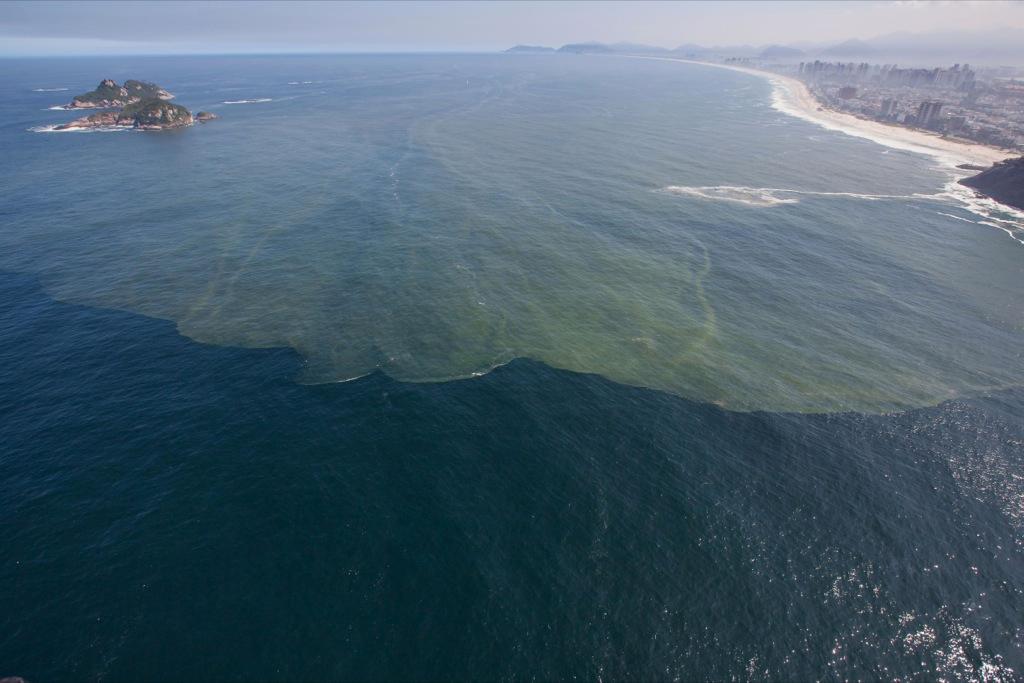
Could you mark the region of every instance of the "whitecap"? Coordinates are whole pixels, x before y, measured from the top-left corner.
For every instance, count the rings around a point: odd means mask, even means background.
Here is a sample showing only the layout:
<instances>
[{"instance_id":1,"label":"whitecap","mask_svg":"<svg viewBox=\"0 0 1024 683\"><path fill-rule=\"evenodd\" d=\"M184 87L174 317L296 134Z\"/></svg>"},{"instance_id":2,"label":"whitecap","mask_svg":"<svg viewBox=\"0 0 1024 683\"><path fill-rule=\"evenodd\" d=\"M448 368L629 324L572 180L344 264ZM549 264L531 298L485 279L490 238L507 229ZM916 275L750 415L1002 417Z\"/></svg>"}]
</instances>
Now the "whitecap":
<instances>
[{"instance_id":1,"label":"whitecap","mask_svg":"<svg viewBox=\"0 0 1024 683\"><path fill-rule=\"evenodd\" d=\"M740 203L751 206L764 207L798 203L800 199L779 197L778 193L768 188L758 188L727 186L712 186L702 187L680 186L667 186L662 191L667 193L704 199Z\"/></svg>"},{"instance_id":2,"label":"whitecap","mask_svg":"<svg viewBox=\"0 0 1024 683\"><path fill-rule=\"evenodd\" d=\"M132 126L108 126L85 128L72 128L60 129L55 125L46 125L44 126L37 126L26 129L30 132L41 133L94 133L115 132L129 130L133 130Z\"/></svg>"},{"instance_id":3,"label":"whitecap","mask_svg":"<svg viewBox=\"0 0 1024 683\"><path fill-rule=\"evenodd\" d=\"M257 98L253 99L249 99L230 101L223 101L222 104L229 105L260 103L270 102L274 100L271 98Z\"/></svg>"},{"instance_id":4,"label":"whitecap","mask_svg":"<svg viewBox=\"0 0 1024 683\"><path fill-rule=\"evenodd\" d=\"M972 220L968 219L948 213L939 211L937 214L947 217L965 222L972 223L977 223L977 221Z\"/></svg>"},{"instance_id":5,"label":"whitecap","mask_svg":"<svg viewBox=\"0 0 1024 683\"><path fill-rule=\"evenodd\" d=\"M662 187L661 192L710 200L727 201L759 207L768 207L800 203L799 195L810 196L843 197L872 201L891 199L938 199L943 195L897 195L839 192L811 191L780 188L747 187L743 186L673 186Z\"/></svg>"},{"instance_id":6,"label":"whitecap","mask_svg":"<svg viewBox=\"0 0 1024 683\"><path fill-rule=\"evenodd\" d=\"M56 88L38 88L32 89L32 92L57 92L66 91L69 89L65 87L60 87Z\"/></svg>"},{"instance_id":7,"label":"whitecap","mask_svg":"<svg viewBox=\"0 0 1024 683\"><path fill-rule=\"evenodd\" d=\"M1000 203L958 182L959 177L955 177L947 183L941 196L948 198L960 204L969 212L982 219L974 222L1001 230L1018 243L1024 244L1024 211L1019 210Z\"/></svg>"}]
</instances>

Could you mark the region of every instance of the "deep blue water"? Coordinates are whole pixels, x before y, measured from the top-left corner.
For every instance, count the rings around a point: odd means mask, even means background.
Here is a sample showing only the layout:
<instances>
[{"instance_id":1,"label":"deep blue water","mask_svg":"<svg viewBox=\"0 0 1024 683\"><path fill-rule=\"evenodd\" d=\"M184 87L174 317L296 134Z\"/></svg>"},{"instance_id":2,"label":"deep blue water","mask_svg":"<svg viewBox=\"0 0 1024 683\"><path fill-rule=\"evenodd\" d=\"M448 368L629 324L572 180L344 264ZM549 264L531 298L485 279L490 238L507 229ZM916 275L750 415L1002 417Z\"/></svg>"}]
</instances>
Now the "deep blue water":
<instances>
[{"instance_id":1,"label":"deep blue water","mask_svg":"<svg viewBox=\"0 0 1024 683\"><path fill-rule=\"evenodd\" d=\"M0 83L0 672L43 680L624 679L1016 678L1024 668L1024 391L1021 386L1023 248L943 191L948 175L931 160L815 128L769 107L769 86L754 77L683 65L567 57L414 56L10 61ZM215 110L220 121L171 134L30 132L70 115L45 109L105 77L154 79L190 108Z\"/></svg>"}]
</instances>

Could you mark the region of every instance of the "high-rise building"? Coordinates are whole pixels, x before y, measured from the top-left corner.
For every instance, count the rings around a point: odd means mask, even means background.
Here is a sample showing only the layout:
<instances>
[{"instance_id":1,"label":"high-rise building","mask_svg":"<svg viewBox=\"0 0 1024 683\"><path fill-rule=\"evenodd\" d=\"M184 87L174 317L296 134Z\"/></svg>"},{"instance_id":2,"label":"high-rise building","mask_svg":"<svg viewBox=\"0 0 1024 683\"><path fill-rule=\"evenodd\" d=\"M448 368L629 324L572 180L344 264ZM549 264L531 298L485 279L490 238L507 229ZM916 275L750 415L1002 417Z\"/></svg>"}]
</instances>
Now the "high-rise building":
<instances>
[{"instance_id":1,"label":"high-rise building","mask_svg":"<svg viewBox=\"0 0 1024 683\"><path fill-rule=\"evenodd\" d=\"M886 98L882 100L880 112L880 116L887 119L894 118L897 110L898 101L892 98Z\"/></svg>"},{"instance_id":2,"label":"high-rise building","mask_svg":"<svg viewBox=\"0 0 1024 683\"><path fill-rule=\"evenodd\" d=\"M936 101L924 101L919 106L916 120L916 124L920 127L929 128L934 126L938 121L943 103Z\"/></svg>"}]
</instances>

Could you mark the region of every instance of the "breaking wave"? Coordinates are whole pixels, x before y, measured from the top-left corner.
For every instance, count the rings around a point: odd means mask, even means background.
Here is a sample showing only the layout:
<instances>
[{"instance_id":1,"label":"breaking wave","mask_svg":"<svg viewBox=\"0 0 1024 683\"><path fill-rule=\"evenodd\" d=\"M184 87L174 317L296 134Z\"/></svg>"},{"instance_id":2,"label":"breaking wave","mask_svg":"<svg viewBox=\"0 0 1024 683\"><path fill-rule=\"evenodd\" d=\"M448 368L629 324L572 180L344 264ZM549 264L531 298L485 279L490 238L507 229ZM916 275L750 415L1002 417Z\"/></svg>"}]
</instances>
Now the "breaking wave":
<instances>
[{"instance_id":1,"label":"breaking wave","mask_svg":"<svg viewBox=\"0 0 1024 683\"><path fill-rule=\"evenodd\" d=\"M249 99L230 101L223 101L222 104L229 105L260 103L270 102L274 100L271 98L257 98L253 99Z\"/></svg>"},{"instance_id":2,"label":"breaking wave","mask_svg":"<svg viewBox=\"0 0 1024 683\"><path fill-rule=\"evenodd\" d=\"M958 204L982 220L972 220L944 212L936 212L942 215L963 221L996 228L1001 230L1018 243L1024 244L1024 211L1016 210L977 193L973 190L956 182L959 175L948 182L940 193L932 194L921 193L905 195L810 191L779 188L763 188L739 186L683 186L673 185L662 188L658 192L707 200L731 202L761 208L800 203L800 196L845 197L870 201L897 199L927 199Z\"/></svg>"},{"instance_id":3,"label":"breaking wave","mask_svg":"<svg viewBox=\"0 0 1024 683\"><path fill-rule=\"evenodd\" d=\"M69 89L65 87L59 87L55 88L38 88L32 89L32 92L57 92L66 91Z\"/></svg>"},{"instance_id":4,"label":"breaking wave","mask_svg":"<svg viewBox=\"0 0 1024 683\"><path fill-rule=\"evenodd\" d=\"M661 189L660 192L709 200L733 202L758 207L769 207L800 203L800 196L812 196L845 197L872 201L890 199L909 199L936 198L941 195L896 195L838 192L823 192L776 188L762 188L739 186L680 186L672 185Z\"/></svg>"},{"instance_id":5,"label":"breaking wave","mask_svg":"<svg viewBox=\"0 0 1024 683\"><path fill-rule=\"evenodd\" d=\"M972 189L958 183L959 176L947 183L941 196L955 201L963 206L969 212L983 220L971 221L978 224L996 228L1006 233L1012 240L1024 245L1024 211L1018 210L1000 203L976 192Z\"/></svg>"},{"instance_id":6,"label":"breaking wave","mask_svg":"<svg viewBox=\"0 0 1024 683\"><path fill-rule=\"evenodd\" d=\"M92 133L115 132L129 130L133 130L132 126L108 126L88 128L78 128L58 129L57 125L45 125L43 126L37 126L29 128L28 131L36 133Z\"/></svg>"},{"instance_id":7,"label":"breaking wave","mask_svg":"<svg viewBox=\"0 0 1024 683\"><path fill-rule=\"evenodd\" d=\"M661 190L666 193L703 199L739 203L751 206L764 207L798 203L799 198L780 196L780 191L769 188L757 188L730 186L712 186L702 187L680 186L668 186Z\"/></svg>"}]
</instances>

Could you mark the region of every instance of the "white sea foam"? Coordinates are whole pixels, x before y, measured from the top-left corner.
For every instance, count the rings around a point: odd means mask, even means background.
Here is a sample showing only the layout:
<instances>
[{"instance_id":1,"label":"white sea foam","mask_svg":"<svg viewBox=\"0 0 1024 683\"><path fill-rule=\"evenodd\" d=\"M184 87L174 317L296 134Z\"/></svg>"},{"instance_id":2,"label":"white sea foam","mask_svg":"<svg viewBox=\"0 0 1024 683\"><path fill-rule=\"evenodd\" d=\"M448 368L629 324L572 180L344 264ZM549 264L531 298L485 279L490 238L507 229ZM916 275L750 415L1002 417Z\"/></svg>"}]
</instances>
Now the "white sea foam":
<instances>
[{"instance_id":1,"label":"white sea foam","mask_svg":"<svg viewBox=\"0 0 1024 683\"><path fill-rule=\"evenodd\" d=\"M938 211L937 214L965 222L972 223L978 223L976 221L952 214L944 212Z\"/></svg>"},{"instance_id":2,"label":"white sea foam","mask_svg":"<svg viewBox=\"0 0 1024 683\"><path fill-rule=\"evenodd\" d=\"M959 203L972 213L984 220L974 222L1000 229L1017 242L1024 245L1024 212L1002 204L957 183L969 173L957 167L964 162L984 166L1009 156L1010 152L982 145L952 141L927 133L872 121L867 121L842 113L821 109L802 83L794 79L750 70L769 79L773 86L773 107L782 112L846 134L871 140L886 147L927 155L937 160L949 176L943 192L936 195Z\"/></svg>"},{"instance_id":3,"label":"white sea foam","mask_svg":"<svg viewBox=\"0 0 1024 683\"><path fill-rule=\"evenodd\" d=\"M822 107L802 82L790 77L743 67L658 57L641 57L636 58L685 62L739 71L767 79L772 84L772 106L778 111L813 123L827 129L870 140L886 147L926 155L936 160L949 176L944 192L934 195L914 195L915 198L931 197L955 201L983 219L977 223L998 228L1020 243L1024 245L1024 212L1008 207L976 193L956 182L968 174L957 166L966 163L985 166L1013 155L1009 151L974 143L946 139L930 133L875 121L870 121ZM745 203L760 206L772 206L788 202L770 201L775 196L770 194L768 200L748 199ZM694 188L681 192L665 188L680 194L703 195L692 191L706 188ZM881 194L871 197L862 194L862 198L882 198ZM706 197L739 201L721 196Z\"/></svg>"},{"instance_id":4,"label":"white sea foam","mask_svg":"<svg viewBox=\"0 0 1024 683\"><path fill-rule=\"evenodd\" d=\"M27 131L38 133L94 133L116 132L134 129L130 126L108 126L84 128L76 128L58 129L56 125L47 125L43 126L30 127Z\"/></svg>"},{"instance_id":5,"label":"white sea foam","mask_svg":"<svg viewBox=\"0 0 1024 683\"><path fill-rule=\"evenodd\" d=\"M55 88L36 88L31 91L35 92L57 92L66 91L69 89L65 87L59 87Z\"/></svg>"},{"instance_id":6,"label":"white sea foam","mask_svg":"<svg viewBox=\"0 0 1024 683\"><path fill-rule=\"evenodd\" d=\"M47 107L46 110L55 111L66 111L71 109L66 105L54 105L56 106Z\"/></svg>"},{"instance_id":7,"label":"white sea foam","mask_svg":"<svg viewBox=\"0 0 1024 683\"><path fill-rule=\"evenodd\" d=\"M969 187L961 185L957 182L958 178L954 177L947 184L943 195L960 204L968 211L982 219L974 222L1001 230L1017 243L1024 244L1024 212L1002 204L988 197L979 194Z\"/></svg>"},{"instance_id":8,"label":"white sea foam","mask_svg":"<svg viewBox=\"0 0 1024 683\"><path fill-rule=\"evenodd\" d=\"M799 199L791 197L783 197L770 188L758 188L727 186L710 186L704 187L682 186L670 186L663 188L663 192L703 199L739 203L751 206L764 207L798 203Z\"/></svg>"},{"instance_id":9,"label":"white sea foam","mask_svg":"<svg viewBox=\"0 0 1024 683\"><path fill-rule=\"evenodd\" d=\"M664 57L642 56L630 56L631 58L678 62L741 72L767 79L772 85L772 107L781 112L816 124L826 129L870 140L884 146L931 156L947 167L954 167L960 163L987 164L1012 156L1011 152L983 145L946 139L934 134L890 124L858 118L853 115L824 108L802 82L794 78L771 72L733 65Z\"/></svg>"},{"instance_id":10,"label":"white sea foam","mask_svg":"<svg viewBox=\"0 0 1024 683\"><path fill-rule=\"evenodd\" d=\"M780 188L764 188L737 186L681 186L673 185L660 189L663 193L694 197L702 199L733 202L759 207L768 207L799 203L802 196L844 197L872 201L895 199L939 199L944 195L928 195L924 194L908 195L897 195L839 192L828 192L810 191Z\"/></svg>"},{"instance_id":11,"label":"white sea foam","mask_svg":"<svg viewBox=\"0 0 1024 683\"><path fill-rule=\"evenodd\" d=\"M230 101L223 101L222 104L229 105L260 103L270 102L274 100L271 98L257 98L253 99L249 99Z\"/></svg>"}]
</instances>

